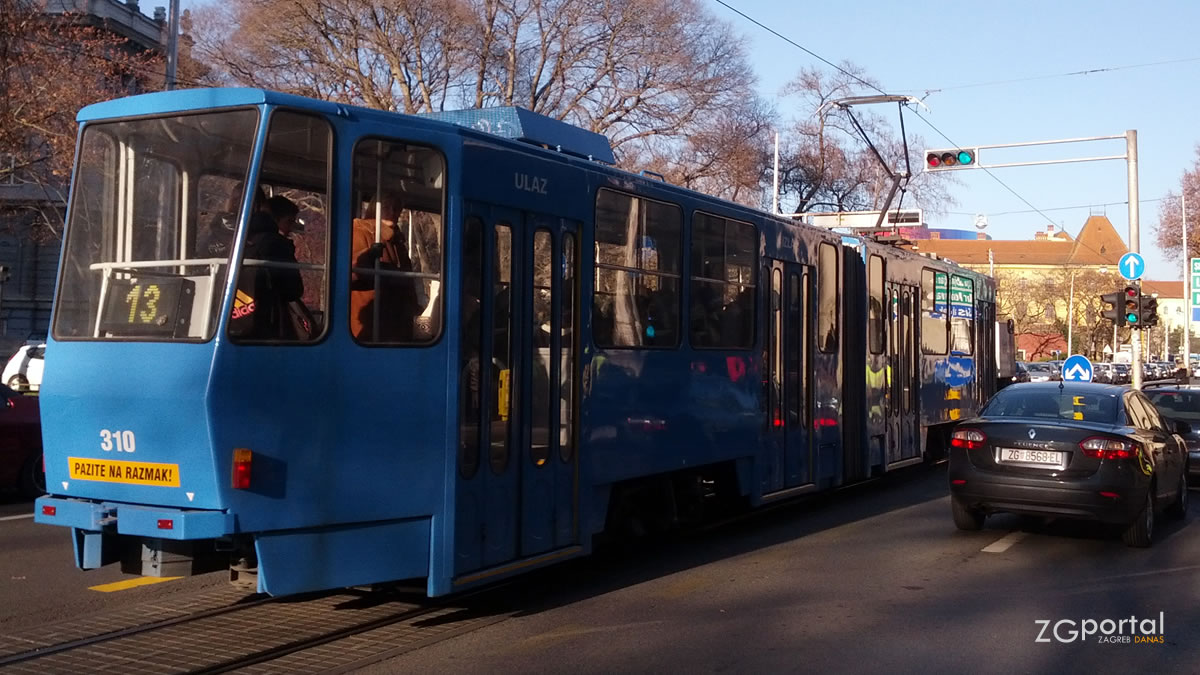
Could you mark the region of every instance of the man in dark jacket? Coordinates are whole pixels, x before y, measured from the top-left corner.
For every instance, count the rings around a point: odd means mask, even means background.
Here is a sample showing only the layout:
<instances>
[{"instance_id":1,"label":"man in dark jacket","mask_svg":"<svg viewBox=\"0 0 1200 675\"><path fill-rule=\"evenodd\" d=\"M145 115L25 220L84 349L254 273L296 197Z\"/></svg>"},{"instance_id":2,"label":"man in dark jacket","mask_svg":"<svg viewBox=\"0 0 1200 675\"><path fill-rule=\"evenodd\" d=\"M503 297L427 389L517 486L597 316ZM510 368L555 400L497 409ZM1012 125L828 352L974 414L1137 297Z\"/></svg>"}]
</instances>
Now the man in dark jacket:
<instances>
[{"instance_id":1,"label":"man in dark jacket","mask_svg":"<svg viewBox=\"0 0 1200 675\"><path fill-rule=\"evenodd\" d=\"M252 309L240 312L236 300L234 322L230 330L236 335L250 339L277 339L286 340L307 339L308 335L297 335L288 315L288 303L301 300L303 293L303 282L298 268L269 266L261 264L246 264L253 261L296 263L294 243L280 233L277 218L294 219L299 211L296 205L285 197L277 196L267 201L267 210L253 213L248 224L243 264L238 283L238 295L244 304L246 297L250 298Z\"/></svg>"}]
</instances>

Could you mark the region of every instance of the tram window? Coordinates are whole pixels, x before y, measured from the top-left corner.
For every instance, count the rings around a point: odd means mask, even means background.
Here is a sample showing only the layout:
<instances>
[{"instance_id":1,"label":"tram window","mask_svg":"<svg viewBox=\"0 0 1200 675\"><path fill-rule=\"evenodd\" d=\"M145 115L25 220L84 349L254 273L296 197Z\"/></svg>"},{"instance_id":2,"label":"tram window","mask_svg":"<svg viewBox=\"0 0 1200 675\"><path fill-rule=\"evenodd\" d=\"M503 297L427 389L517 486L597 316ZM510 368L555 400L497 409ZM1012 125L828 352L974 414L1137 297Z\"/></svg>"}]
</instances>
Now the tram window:
<instances>
[{"instance_id":1,"label":"tram window","mask_svg":"<svg viewBox=\"0 0 1200 675\"><path fill-rule=\"evenodd\" d=\"M563 259L561 339L561 370L560 374L561 388L559 444L560 458L563 462L570 462L573 458L573 436L575 353L576 318L574 304L574 300L578 292L575 270L576 242L574 234L568 232L563 235L562 248Z\"/></svg>"},{"instance_id":2,"label":"tram window","mask_svg":"<svg viewBox=\"0 0 1200 675\"><path fill-rule=\"evenodd\" d=\"M820 243L818 255L819 272L818 289L818 313L817 340L820 351L826 353L836 352L838 348L838 327L837 323L838 303L838 251L834 245L827 243Z\"/></svg>"},{"instance_id":3,"label":"tram window","mask_svg":"<svg viewBox=\"0 0 1200 675\"><path fill-rule=\"evenodd\" d=\"M923 353L938 355L947 353L948 339L948 321L949 307L948 302L947 274L923 268L921 288L921 344Z\"/></svg>"},{"instance_id":4,"label":"tram window","mask_svg":"<svg viewBox=\"0 0 1200 675\"><path fill-rule=\"evenodd\" d=\"M329 160L333 136L328 122L321 117L281 110L271 115L261 170L250 213L246 219L244 247L229 332L234 341L313 342L324 334L328 293L327 259L329 246L328 207Z\"/></svg>"},{"instance_id":5,"label":"tram window","mask_svg":"<svg viewBox=\"0 0 1200 675\"><path fill-rule=\"evenodd\" d=\"M512 258L512 230L508 224L497 224L494 228L494 270L492 282L492 340L491 389L497 401L490 408L487 429L489 436L489 462L492 472L497 475L503 474L508 468L512 391L514 384L512 377L512 312L511 308Z\"/></svg>"},{"instance_id":6,"label":"tram window","mask_svg":"<svg viewBox=\"0 0 1200 675\"><path fill-rule=\"evenodd\" d=\"M749 349L753 342L755 315L754 293L757 245L757 233L753 225L697 212L693 215L691 240L690 341L693 347Z\"/></svg>"},{"instance_id":7,"label":"tram window","mask_svg":"<svg viewBox=\"0 0 1200 675\"><path fill-rule=\"evenodd\" d=\"M56 339L104 339L203 340L211 338L219 317L220 296L228 269L228 254L215 261L187 264L197 256L193 245L199 233L196 189L203 176L219 174L244 181L254 141L259 112L246 109L87 124L83 131L74 182L53 331Z\"/></svg>"},{"instance_id":8,"label":"tram window","mask_svg":"<svg viewBox=\"0 0 1200 675\"><path fill-rule=\"evenodd\" d=\"M553 259L554 253L551 232L540 228L534 234L532 250L532 303L533 311L531 331L531 372L530 459L535 466L543 466L550 457L551 448L550 421L551 392L550 381L552 370L551 364L552 296Z\"/></svg>"},{"instance_id":9,"label":"tram window","mask_svg":"<svg viewBox=\"0 0 1200 675\"><path fill-rule=\"evenodd\" d=\"M351 284L349 325L353 336L360 344L375 345L430 344L441 332L444 223L444 159L438 150L397 141L370 139L359 142L355 148L352 193L355 206L350 249Z\"/></svg>"},{"instance_id":10,"label":"tram window","mask_svg":"<svg viewBox=\"0 0 1200 675\"><path fill-rule=\"evenodd\" d=\"M951 351L967 355L972 354L972 349L974 322L974 289L973 280L952 274L950 292L951 326Z\"/></svg>"},{"instance_id":11,"label":"tram window","mask_svg":"<svg viewBox=\"0 0 1200 675\"><path fill-rule=\"evenodd\" d=\"M677 347L679 342L679 321L682 213L679 207L601 188L597 193L595 235L595 285L592 310L593 338L599 347Z\"/></svg>"},{"instance_id":12,"label":"tram window","mask_svg":"<svg viewBox=\"0 0 1200 675\"><path fill-rule=\"evenodd\" d=\"M466 480L476 476L480 460L480 442L479 438L481 402L480 398L481 368L480 357L482 341L481 304L483 293L483 225L478 217L470 217L465 222L463 235L462 270L463 283L459 388L460 392L459 419L459 453L458 462L460 475Z\"/></svg>"},{"instance_id":13,"label":"tram window","mask_svg":"<svg viewBox=\"0 0 1200 675\"><path fill-rule=\"evenodd\" d=\"M868 324L869 346L871 354L880 354L884 350L884 261L879 255L870 255L868 266L869 301L868 306Z\"/></svg>"}]
</instances>

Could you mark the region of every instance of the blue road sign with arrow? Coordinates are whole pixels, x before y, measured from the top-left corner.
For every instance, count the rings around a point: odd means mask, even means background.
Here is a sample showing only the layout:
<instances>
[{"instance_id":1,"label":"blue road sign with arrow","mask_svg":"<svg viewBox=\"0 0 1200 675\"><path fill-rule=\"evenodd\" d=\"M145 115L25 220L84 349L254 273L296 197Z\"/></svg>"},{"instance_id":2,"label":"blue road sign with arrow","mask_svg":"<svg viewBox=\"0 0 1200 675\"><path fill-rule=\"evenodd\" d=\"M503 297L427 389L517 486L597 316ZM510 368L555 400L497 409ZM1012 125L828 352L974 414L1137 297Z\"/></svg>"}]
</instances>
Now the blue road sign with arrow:
<instances>
[{"instance_id":1,"label":"blue road sign with arrow","mask_svg":"<svg viewBox=\"0 0 1200 675\"><path fill-rule=\"evenodd\" d=\"M1145 259L1138 253L1130 252L1121 257L1118 264L1119 270L1122 276L1129 280L1135 280L1141 278L1145 271Z\"/></svg>"},{"instance_id":2,"label":"blue road sign with arrow","mask_svg":"<svg viewBox=\"0 0 1200 675\"><path fill-rule=\"evenodd\" d=\"M1093 366L1089 359L1081 355L1073 355L1064 361L1062 368L1062 380L1065 382L1091 382L1093 375Z\"/></svg>"}]
</instances>

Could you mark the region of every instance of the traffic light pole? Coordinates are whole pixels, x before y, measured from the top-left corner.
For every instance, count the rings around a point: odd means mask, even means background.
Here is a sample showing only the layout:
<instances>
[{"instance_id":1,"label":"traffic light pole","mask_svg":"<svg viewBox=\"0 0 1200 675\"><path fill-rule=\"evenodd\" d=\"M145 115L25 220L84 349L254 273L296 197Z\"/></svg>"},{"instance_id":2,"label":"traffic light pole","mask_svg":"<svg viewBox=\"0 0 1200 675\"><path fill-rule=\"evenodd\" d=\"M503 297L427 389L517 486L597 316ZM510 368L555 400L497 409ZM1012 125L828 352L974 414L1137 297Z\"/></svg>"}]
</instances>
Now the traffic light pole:
<instances>
[{"instance_id":1,"label":"traffic light pole","mask_svg":"<svg viewBox=\"0 0 1200 675\"><path fill-rule=\"evenodd\" d=\"M1128 180L1129 226L1129 247L1131 252L1140 254L1139 198L1138 179L1137 130L1127 130L1125 134L1126 142L1126 153ZM1132 370L1132 388L1139 390L1143 387L1143 378L1140 331L1135 330L1131 332Z\"/></svg>"},{"instance_id":2,"label":"traffic light pole","mask_svg":"<svg viewBox=\"0 0 1200 675\"><path fill-rule=\"evenodd\" d=\"M1102 136L1018 143L962 146L956 149L926 150L926 171L960 170L965 169L985 169L1123 159L1127 161L1129 218L1129 251L1140 254L1140 238L1138 201L1137 130L1128 130L1122 135ZM1114 155L1034 161L985 164L978 151L989 149L1023 147L1058 144L1122 139L1126 140L1126 152L1121 155ZM1131 330L1131 351L1132 385L1136 390L1142 387L1142 363L1140 330ZM1116 351L1115 328L1114 330L1114 355Z\"/></svg>"}]
</instances>

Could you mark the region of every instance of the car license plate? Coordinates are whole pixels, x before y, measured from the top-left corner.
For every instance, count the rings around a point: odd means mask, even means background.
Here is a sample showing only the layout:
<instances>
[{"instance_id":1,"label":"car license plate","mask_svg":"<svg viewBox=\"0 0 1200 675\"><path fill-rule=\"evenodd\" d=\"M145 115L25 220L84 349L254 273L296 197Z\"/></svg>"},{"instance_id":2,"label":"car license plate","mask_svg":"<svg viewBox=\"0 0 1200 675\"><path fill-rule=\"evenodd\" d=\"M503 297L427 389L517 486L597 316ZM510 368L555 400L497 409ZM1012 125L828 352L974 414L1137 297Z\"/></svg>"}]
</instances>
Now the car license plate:
<instances>
[{"instance_id":1,"label":"car license plate","mask_svg":"<svg viewBox=\"0 0 1200 675\"><path fill-rule=\"evenodd\" d=\"M1031 450L1007 448L1001 448L999 460L1004 463L1019 463L1057 466L1062 464L1062 453L1055 451Z\"/></svg>"}]
</instances>

